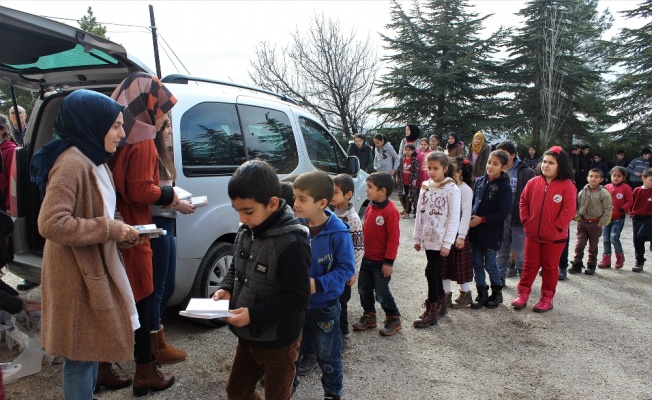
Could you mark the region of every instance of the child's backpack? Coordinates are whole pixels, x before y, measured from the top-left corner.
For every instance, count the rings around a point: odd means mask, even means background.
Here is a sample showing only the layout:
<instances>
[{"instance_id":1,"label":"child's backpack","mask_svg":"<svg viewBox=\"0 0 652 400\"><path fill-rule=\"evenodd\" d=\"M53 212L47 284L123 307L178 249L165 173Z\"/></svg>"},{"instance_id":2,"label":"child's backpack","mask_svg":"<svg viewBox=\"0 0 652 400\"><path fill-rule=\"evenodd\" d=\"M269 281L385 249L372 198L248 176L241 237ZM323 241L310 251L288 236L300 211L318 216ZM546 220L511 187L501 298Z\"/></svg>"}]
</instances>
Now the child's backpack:
<instances>
[{"instance_id":1,"label":"child's backpack","mask_svg":"<svg viewBox=\"0 0 652 400\"><path fill-rule=\"evenodd\" d=\"M0 211L0 268L7 264L9 262L13 260L14 256L12 240L11 232L12 233L14 226L13 220L10 215L3 211Z\"/></svg>"}]
</instances>

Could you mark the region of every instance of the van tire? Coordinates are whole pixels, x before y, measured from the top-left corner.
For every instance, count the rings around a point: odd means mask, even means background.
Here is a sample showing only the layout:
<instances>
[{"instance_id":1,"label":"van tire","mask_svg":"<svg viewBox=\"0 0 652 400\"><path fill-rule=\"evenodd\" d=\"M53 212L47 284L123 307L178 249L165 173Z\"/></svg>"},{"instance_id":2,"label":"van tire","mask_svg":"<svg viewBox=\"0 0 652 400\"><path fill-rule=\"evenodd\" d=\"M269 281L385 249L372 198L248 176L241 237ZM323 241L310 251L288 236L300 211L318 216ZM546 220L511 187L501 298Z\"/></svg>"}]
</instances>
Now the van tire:
<instances>
[{"instance_id":1,"label":"van tire","mask_svg":"<svg viewBox=\"0 0 652 400\"><path fill-rule=\"evenodd\" d=\"M232 243L220 242L215 242L206 253L201 262L188 299L193 298L208 298L212 293L218 289L219 285L226 274L233 259L234 251L234 246ZM194 323L216 327L225 325L224 321L220 319L206 320L208 319L188 318Z\"/></svg>"}]
</instances>

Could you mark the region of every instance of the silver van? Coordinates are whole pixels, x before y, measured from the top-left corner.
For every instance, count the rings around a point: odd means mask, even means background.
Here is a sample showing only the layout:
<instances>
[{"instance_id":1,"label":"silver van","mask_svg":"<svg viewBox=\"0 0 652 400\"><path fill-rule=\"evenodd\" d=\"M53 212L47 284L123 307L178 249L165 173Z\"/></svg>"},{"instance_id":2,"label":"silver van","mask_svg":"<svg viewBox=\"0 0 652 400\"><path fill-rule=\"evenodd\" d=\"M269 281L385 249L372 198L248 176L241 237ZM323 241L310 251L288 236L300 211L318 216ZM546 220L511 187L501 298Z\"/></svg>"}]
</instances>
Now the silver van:
<instances>
[{"instance_id":1,"label":"silver van","mask_svg":"<svg viewBox=\"0 0 652 400\"><path fill-rule=\"evenodd\" d=\"M357 211L363 213L367 203L365 193L366 173L360 169L357 158L348 156L338 142L316 117L283 96L260 89L224 82L178 75L172 75L161 79L179 101L172 110L173 150L178 176L175 184L197 196L208 196L208 205L189 215L181 216L176 220L177 262L176 288L169 305L181 304L191 297L206 297L217 288L233 257L233 241L239 226L238 216L231 206L227 193L227 183L236 168L247 160L255 158L266 160L275 168L280 178L316 169L332 174L347 173L353 176L356 187L354 202ZM29 166L32 155L51 140L56 115L65 96L75 89L86 88L110 94L119 83L132 72L150 70L128 54L122 46L67 25L0 6L0 34L3 39L3 51L0 55L0 82L39 93L39 98L29 119L25 146L17 150L11 172L11 213L14 220L14 259L7 267L13 273L28 280L39 282L44 239L38 234L37 223L40 201L38 190L29 180Z\"/></svg>"}]
</instances>

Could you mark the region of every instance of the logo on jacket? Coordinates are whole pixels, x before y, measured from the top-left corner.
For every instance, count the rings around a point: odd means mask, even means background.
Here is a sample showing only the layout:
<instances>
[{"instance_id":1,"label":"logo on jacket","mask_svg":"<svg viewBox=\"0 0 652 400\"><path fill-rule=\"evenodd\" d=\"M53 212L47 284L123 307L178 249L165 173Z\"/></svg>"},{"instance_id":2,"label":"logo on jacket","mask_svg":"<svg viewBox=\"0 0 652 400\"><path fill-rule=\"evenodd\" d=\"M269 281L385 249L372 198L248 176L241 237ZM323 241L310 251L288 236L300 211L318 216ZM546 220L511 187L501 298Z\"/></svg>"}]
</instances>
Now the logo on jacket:
<instances>
[{"instance_id":1,"label":"logo on jacket","mask_svg":"<svg viewBox=\"0 0 652 400\"><path fill-rule=\"evenodd\" d=\"M616 199L623 199L623 197L624 197L622 193L619 193L616 195Z\"/></svg>"},{"instance_id":2,"label":"logo on jacket","mask_svg":"<svg viewBox=\"0 0 652 400\"><path fill-rule=\"evenodd\" d=\"M558 194L553 197L553 202L557 203L561 203L562 199L563 199L561 195L559 194Z\"/></svg>"},{"instance_id":3,"label":"logo on jacket","mask_svg":"<svg viewBox=\"0 0 652 400\"><path fill-rule=\"evenodd\" d=\"M382 216L378 216L377 218L376 216L376 223L379 227L380 226L384 225L384 221L385 222L383 217Z\"/></svg>"}]
</instances>

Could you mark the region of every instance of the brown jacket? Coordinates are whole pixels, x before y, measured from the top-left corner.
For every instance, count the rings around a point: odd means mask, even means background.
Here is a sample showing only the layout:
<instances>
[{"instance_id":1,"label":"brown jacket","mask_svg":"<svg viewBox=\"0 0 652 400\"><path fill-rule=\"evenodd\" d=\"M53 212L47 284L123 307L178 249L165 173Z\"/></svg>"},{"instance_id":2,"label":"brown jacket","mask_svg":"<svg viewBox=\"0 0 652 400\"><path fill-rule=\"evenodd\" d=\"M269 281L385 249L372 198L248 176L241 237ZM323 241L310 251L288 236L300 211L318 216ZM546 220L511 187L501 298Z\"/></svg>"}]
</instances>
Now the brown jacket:
<instances>
[{"instance_id":1,"label":"brown jacket","mask_svg":"<svg viewBox=\"0 0 652 400\"><path fill-rule=\"evenodd\" d=\"M102 196L90 161L75 149L68 149L61 154L50 171L46 194L38 219L39 232L46 240L43 257L42 272L42 325L41 338L44 349L51 355L64 357L77 361L124 361L133 359L134 337L128 307L104 261L103 247L105 242L119 240L122 222L105 217Z\"/></svg>"}]
</instances>

